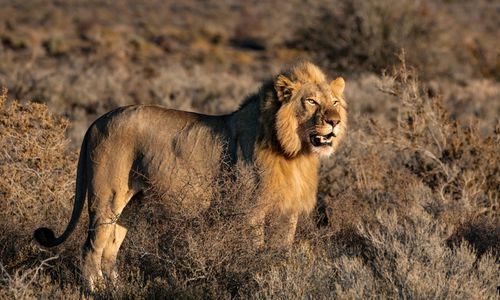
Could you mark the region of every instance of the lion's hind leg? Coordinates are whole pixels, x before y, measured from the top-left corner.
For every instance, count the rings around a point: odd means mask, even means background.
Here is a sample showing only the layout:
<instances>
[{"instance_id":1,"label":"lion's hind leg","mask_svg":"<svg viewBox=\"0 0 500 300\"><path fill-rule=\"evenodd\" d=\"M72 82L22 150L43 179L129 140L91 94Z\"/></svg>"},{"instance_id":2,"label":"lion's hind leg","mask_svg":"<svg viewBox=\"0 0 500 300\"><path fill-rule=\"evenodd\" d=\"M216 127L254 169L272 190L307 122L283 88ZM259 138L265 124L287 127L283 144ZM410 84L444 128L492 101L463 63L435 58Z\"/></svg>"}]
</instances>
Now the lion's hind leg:
<instances>
[{"instance_id":1,"label":"lion's hind leg","mask_svg":"<svg viewBox=\"0 0 500 300\"><path fill-rule=\"evenodd\" d=\"M118 224L114 224L114 230L109 237L106 245L103 251L102 262L102 269L106 278L110 280L114 285L119 277L116 267L116 261L119 249L122 243L125 238L127 232L127 228Z\"/></svg>"},{"instance_id":2,"label":"lion's hind leg","mask_svg":"<svg viewBox=\"0 0 500 300\"><path fill-rule=\"evenodd\" d=\"M89 226L87 239L83 248L83 261L82 272L88 286L91 291L105 287L103 269L109 276L112 272L118 250L126 234L126 228L116 224L121 213L130 198L130 192L126 191L121 193L100 190L98 193L89 193Z\"/></svg>"}]
</instances>

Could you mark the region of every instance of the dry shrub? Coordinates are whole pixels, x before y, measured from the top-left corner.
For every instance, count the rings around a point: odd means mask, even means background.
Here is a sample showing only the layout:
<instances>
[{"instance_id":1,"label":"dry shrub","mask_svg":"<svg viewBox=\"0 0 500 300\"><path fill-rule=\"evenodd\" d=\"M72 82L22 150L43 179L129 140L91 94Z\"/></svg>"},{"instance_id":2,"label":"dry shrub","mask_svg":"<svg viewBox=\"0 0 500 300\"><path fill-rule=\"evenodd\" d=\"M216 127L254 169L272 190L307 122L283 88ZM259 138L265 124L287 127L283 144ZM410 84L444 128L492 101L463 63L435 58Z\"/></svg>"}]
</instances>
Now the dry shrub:
<instances>
[{"instance_id":1,"label":"dry shrub","mask_svg":"<svg viewBox=\"0 0 500 300\"><path fill-rule=\"evenodd\" d=\"M453 82L449 80L433 81L429 83L428 92L433 95L440 95L443 99L444 105L449 115L453 120L457 120L461 124L468 125L472 125L478 129L481 135L489 135L499 121L498 112L500 112L500 101L498 101L498 95L500 95L500 83L491 79L471 79L464 82Z\"/></svg>"},{"instance_id":2,"label":"dry shrub","mask_svg":"<svg viewBox=\"0 0 500 300\"><path fill-rule=\"evenodd\" d=\"M386 212L378 211L376 215L376 221L360 226L361 235L367 240L370 245L369 259L366 263L374 272L373 285L377 290L368 291L367 295L376 293L384 297L394 298L403 296L409 298L472 298L477 295L487 298L496 296L496 282L500 276L500 272L495 267L495 257L490 254L478 259L474 250L464 243L452 250L446 244L445 239L451 234L446 224L435 219L424 210L421 203L416 204L410 211L410 216L403 217L394 212ZM340 284L343 292L347 291L355 295L357 291L350 290Z\"/></svg>"},{"instance_id":3,"label":"dry shrub","mask_svg":"<svg viewBox=\"0 0 500 300\"><path fill-rule=\"evenodd\" d=\"M469 298L478 295L483 298L495 298L497 282L500 274L494 266L500 252L500 216L498 209L500 155L498 151L499 128L491 128L485 137L471 124L464 124L451 120L439 96L430 96L427 88L419 82L414 70L407 68L404 60L400 67L380 78L378 87L393 103L382 102L383 107L396 107L390 118L381 115L379 119L355 120L360 128L351 130L348 143L336 157L322 169L324 179L319 186L322 217L327 226L319 231L332 240L325 246L333 256L334 265L344 268L334 273L335 293L342 298L359 298L376 294L384 297L433 298ZM358 272L368 267L373 273Z\"/></svg>"},{"instance_id":4,"label":"dry shrub","mask_svg":"<svg viewBox=\"0 0 500 300\"><path fill-rule=\"evenodd\" d=\"M33 267L21 267L9 272L0 262L0 298L5 299L77 299L81 297L79 291L71 286L62 288L54 282L50 275L44 274L44 269L49 269L53 267L50 262L58 259L58 256L54 256L43 260L37 265Z\"/></svg>"},{"instance_id":5,"label":"dry shrub","mask_svg":"<svg viewBox=\"0 0 500 300\"><path fill-rule=\"evenodd\" d=\"M47 260L53 256L53 252L41 251L32 241L33 230L40 225L44 224L60 230L66 225L60 220L66 220L70 214L73 205L72 196L74 188L74 167L76 160L76 153L65 149L69 141L64 136L69 123L64 119L53 116L44 104L32 103L21 105L16 101L7 101L7 90L3 88L0 98L0 146L1 150L0 155L0 227L2 231L0 238L0 265L2 269L2 292L13 297L30 298L30 294L39 295L45 290L42 283L48 283L48 277L40 276L42 269L53 269L55 264L61 264L57 268L58 276L72 276L76 264L67 258L78 255L74 247L68 247L57 260Z\"/></svg>"},{"instance_id":6,"label":"dry shrub","mask_svg":"<svg viewBox=\"0 0 500 300\"><path fill-rule=\"evenodd\" d=\"M435 220L420 207L415 205L412 217L403 217L394 212L377 211L374 220L359 225L354 235L358 235L368 245L361 254L354 255L347 252L335 253L330 250L339 248L339 240L335 239L312 246L303 242L295 246L287 260L255 275L254 279L259 285L256 294L257 298L289 298L298 299L308 297L319 299L355 299L376 297L385 298L471 298L475 297L486 298L494 298L496 294L496 283L500 277L495 257L489 254L478 259L474 250L463 243L453 250L447 246L445 240L450 233L444 224Z\"/></svg>"},{"instance_id":7,"label":"dry shrub","mask_svg":"<svg viewBox=\"0 0 500 300\"><path fill-rule=\"evenodd\" d=\"M47 222L59 228L63 227L53 218L60 217L64 218L72 209L72 195L74 187L74 166L77 153L65 150L69 141L64 136L69 123L65 119L54 117L43 104L33 103L26 105L21 105L16 101L7 102L6 88L0 98L0 129L2 133L0 143L2 150L0 154L0 188L2 201L1 203L0 216L3 228L15 230L15 233L31 235L29 226L41 222ZM51 210L39 209L50 204ZM4 256L10 255L4 252ZM1 243L5 245L10 243Z\"/></svg>"},{"instance_id":8,"label":"dry shrub","mask_svg":"<svg viewBox=\"0 0 500 300\"><path fill-rule=\"evenodd\" d=\"M500 195L500 154L497 150L497 146L500 141L500 133L499 128L490 128L489 133L486 137L481 134L473 124L462 124L457 121L452 121L444 108L440 97L430 97L420 84L414 71L407 70L404 61L401 67L393 76L383 76L382 80L381 89L386 92L397 96L402 105L399 111L396 127L391 132L384 130L379 132L379 137L391 145L398 155L397 161L414 176L430 188L436 197L437 202L431 211L439 215L443 211L454 215L450 218L459 222L472 217L486 215L499 222L498 199Z\"/></svg>"},{"instance_id":9,"label":"dry shrub","mask_svg":"<svg viewBox=\"0 0 500 300\"><path fill-rule=\"evenodd\" d=\"M302 47L318 56L318 61L330 62L336 70L374 71L378 72L389 66L397 64L397 54L402 48L407 49L411 62L423 67L434 65L439 62L436 58L439 49L433 45L437 42L439 31L436 21L436 16L424 1L360 1L339 1L325 8L318 18L312 18L309 25L298 31L298 41L308 41L301 43Z\"/></svg>"},{"instance_id":10,"label":"dry shrub","mask_svg":"<svg viewBox=\"0 0 500 300\"><path fill-rule=\"evenodd\" d=\"M320 186L320 192L330 199L341 191L345 191L337 202L342 201L353 202L349 199L361 199L359 192L375 194L375 199L371 198L370 202L384 202L376 205L404 206L409 201L408 186L422 185L422 193L430 195L428 210L444 218L449 217L450 222L460 222L472 217L488 214L494 221L498 219L499 172L500 156L496 148L499 140L499 130L491 127L486 137L476 130L473 124L462 124L457 121L452 121L442 103L442 97L431 97L424 86L420 83L413 70L408 70L404 64L392 74L382 76L378 88L396 103L394 117L388 119L393 122L388 126L376 119L366 120L357 120L361 129L351 131L349 145L335 158L339 164L324 168L327 185ZM350 180L345 183L336 181L339 176L349 176Z\"/></svg>"},{"instance_id":11,"label":"dry shrub","mask_svg":"<svg viewBox=\"0 0 500 300\"><path fill-rule=\"evenodd\" d=\"M395 211L378 210L371 219L358 225L356 229L349 233L365 245L360 252L350 252L341 248L346 241L335 236L330 240L316 240L302 241L296 245L287 259L255 274L254 279L258 284L256 298L291 298L296 299L310 297L317 299L355 299L376 297L385 298L474 298L494 298L497 292L496 283L500 277L500 273L496 266L496 258L490 253L479 258L474 250L465 242L454 248L447 247L446 238L452 233L447 225L435 219L425 211L420 203L415 203L406 216L400 215Z\"/></svg>"},{"instance_id":12,"label":"dry shrub","mask_svg":"<svg viewBox=\"0 0 500 300\"><path fill-rule=\"evenodd\" d=\"M200 174L196 180L204 180L215 188L207 187L204 192L192 195L191 187L192 181L186 177L185 188L177 193L160 190L157 185L147 191L136 203L132 203L125 209L120 220L131 229L123 247L124 262L137 266L140 274L152 282L164 282L162 290L168 294L199 297L205 295L211 298L228 298L245 295L249 292L246 287L252 284L251 278L254 273L272 263L273 258L281 256L279 249L257 249L254 244L255 237L253 229L244 225L249 212L255 209L256 197L259 192L259 184L254 172L245 167L239 167L236 176L233 171L225 172L214 182ZM159 291L151 290L147 293L156 293Z\"/></svg>"}]
</instances>

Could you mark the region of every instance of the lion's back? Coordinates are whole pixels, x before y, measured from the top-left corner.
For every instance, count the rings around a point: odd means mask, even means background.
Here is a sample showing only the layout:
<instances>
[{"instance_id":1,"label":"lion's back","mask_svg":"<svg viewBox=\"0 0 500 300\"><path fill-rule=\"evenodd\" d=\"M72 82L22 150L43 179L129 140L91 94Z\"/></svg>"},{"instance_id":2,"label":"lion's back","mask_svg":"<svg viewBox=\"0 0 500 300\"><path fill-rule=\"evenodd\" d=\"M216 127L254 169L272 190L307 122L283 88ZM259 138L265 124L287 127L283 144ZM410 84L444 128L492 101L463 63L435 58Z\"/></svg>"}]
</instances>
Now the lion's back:
<instances>
[{"instance_id":1,"label":"lion's back","mask_svg":"<svg viewBox=\"0 0 500 300\"><path fill-rule=\"evenodd\" d=\"M132 168L135 177L133 181L141 181L137 186L155 186L157 190L167 189L172 194L198 194L207 190L213 178L220 170L221 163L226 159L227 153L228 135L225 123L225 116L210 116L188 112L168 109L159 106L143 105L137 105L118 108L104 115L90 127L87 147L91 164L91 176L99 176L99 173L104 173L103 178L107 177L105 167L114 170ZM101 162L107 162L105 166Z\"/></svg>"}]
</instances>

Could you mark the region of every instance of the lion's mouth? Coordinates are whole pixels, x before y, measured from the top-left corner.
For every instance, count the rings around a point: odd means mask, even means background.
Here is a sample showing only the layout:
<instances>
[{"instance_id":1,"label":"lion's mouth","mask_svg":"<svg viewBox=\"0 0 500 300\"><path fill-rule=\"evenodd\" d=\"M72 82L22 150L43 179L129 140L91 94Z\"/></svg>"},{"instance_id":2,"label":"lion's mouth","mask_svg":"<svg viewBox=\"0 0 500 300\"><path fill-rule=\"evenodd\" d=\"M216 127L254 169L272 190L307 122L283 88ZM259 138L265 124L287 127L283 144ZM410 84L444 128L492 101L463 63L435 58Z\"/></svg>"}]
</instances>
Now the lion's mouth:
<instances>
[{"instance_id":1,"label":"lion's mouth","mask_svg":"<svg viewBox=\"0 0 500 300\"><path fill-rule=\"evenodd\" d=\"M310 139L311 143L314 147L331 146L332 146L332 143L333 139L335 136L333 132L330 133L325 135L314 134L310 135Z\"/></svg>"}]
</instances>

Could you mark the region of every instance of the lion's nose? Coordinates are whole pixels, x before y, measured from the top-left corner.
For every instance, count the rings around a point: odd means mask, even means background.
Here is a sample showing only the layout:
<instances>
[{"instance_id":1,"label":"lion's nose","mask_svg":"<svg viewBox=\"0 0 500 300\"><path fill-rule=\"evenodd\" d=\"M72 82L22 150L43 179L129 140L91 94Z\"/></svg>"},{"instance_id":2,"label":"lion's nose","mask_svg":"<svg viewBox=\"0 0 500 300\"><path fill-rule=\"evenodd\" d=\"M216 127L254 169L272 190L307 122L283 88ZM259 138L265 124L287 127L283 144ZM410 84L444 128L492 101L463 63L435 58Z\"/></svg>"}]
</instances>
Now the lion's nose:
<instances>
[{"instance_id":1,"label":"lion's nose","mask_svg":"<svg viewBox=\"0 0 500 300\"><path fill-rule=\"evenodd\" d=\"M333 130L340 122L340 116L337 111L333 110L326 110L324 113L323 118L324 116L324 122L331 126Z\"/></svg>"},{"instance_id":2,"label":"lion's nose","mask_svg":"<svg viewBox=\"0 0 500 300\"><path fill-rule=\"evenodd\" d=\"M340 120L330 120L326 121L328 124L332 126L332 129L336 127L340 122Z\"/></svg>"}]
</instances>

